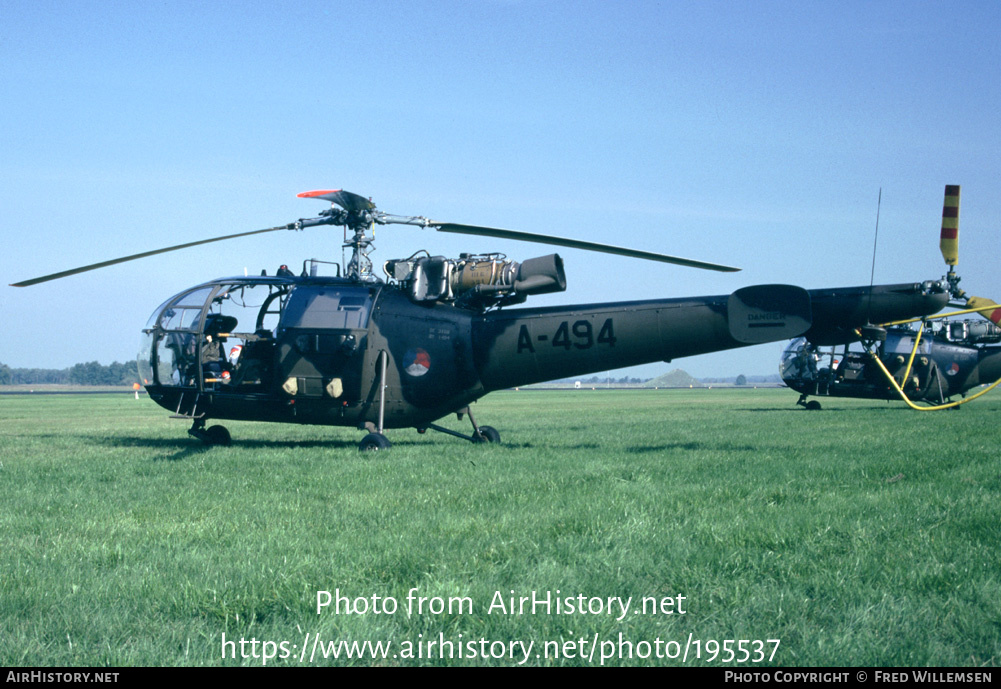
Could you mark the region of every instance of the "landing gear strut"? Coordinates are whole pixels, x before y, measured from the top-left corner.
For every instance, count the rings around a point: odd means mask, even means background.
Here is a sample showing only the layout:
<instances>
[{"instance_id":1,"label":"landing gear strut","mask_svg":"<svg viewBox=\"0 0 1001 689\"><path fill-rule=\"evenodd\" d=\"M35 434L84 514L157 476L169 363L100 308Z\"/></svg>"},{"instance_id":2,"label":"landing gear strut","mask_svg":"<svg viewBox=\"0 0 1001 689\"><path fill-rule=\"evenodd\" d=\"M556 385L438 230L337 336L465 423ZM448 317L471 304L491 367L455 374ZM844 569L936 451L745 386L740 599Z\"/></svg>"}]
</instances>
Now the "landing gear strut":
<instances>
[{"instance_id":1,"label":"landing gear strut","mask_svg":"<svg viewBox=\"0 0 1001 689\"><path fill-rule=\"evenodd\" d=\"M379 392L378 423L366 422L365 427L369 432L359 444L359 451L365 452L387 450L391 447L391 443L383 433L385 406L386 382L387 363L388 355L385 351L380 351L378 361L380 373L378 386Z\"/></svg>"},{"instance_id":2,"label":"landing gear strut","mask_svg":"<svg viewBox=\"0 0 1001 689\"><path fill-rule=\"evenodd\" d=\"M500 434L496 429L490 426L478 426L468 406L457 412L457 418L461 421L464 415L468 415L470 421L473 428L473 434L468 436L453 430L434 424L428 424L428 428L473 442L474 444L483 443L500 443ZM427 429L418 429L420 433Z\"/></svg>"},{"instance_id":3,"label":"landing gear strut","mask_svg":"<svg viewBox=\"0 0 1001 689\"><path fill-rule=\"evenodd\" d=\"M815 400L807 401L807 395L802 393L796 404L803 406L808 410L815 411L822 409L820 402Z\"/></svg>"},{"instance_id":4,"label":"landing gear strut","mask_svg":"<svg viewBox=\"0 0 1001 689\"><path fill-rule=\"evenodd\" d=\"M474 430L470 436L436 424L430 424L426 426L417 428L418 432L423 434L429 429L466 440L475 444L486 443L500 443L500 434L496 429L490 426L478 426L469 408L465 407L457 412L457 418L461 421L467 414ZM380 428L371 422L366 422L365 427L369 432L359 444L359 451L372 451L385 450L391 447L390 441L380 432Z\"/></svg>"}]
</instances>

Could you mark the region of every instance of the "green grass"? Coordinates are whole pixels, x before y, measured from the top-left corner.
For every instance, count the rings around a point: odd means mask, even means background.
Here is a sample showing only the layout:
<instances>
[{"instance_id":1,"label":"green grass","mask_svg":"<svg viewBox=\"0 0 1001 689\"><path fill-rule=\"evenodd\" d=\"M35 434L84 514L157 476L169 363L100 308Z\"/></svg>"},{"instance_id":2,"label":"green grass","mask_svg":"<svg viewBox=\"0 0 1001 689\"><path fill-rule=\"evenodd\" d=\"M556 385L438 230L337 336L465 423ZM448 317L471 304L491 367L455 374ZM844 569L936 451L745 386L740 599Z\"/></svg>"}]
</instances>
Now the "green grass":
<instances>
[{"instance_id":1,"label":"green grass","mask_svg":"<svg viewBox=\"0 0 1001 689\"><path fill-rule=\"evenodd\" d=\"M715 390L506 392L490 395L473 407L478 421L500 429L501 445L474 445L440 434L390 430L391 452L362 454L354 449L362 434L350 429L230 423L234 446L205 448L154 404L128 395L0 396L0 665L260 665L259 658L222 659L222 639L287 642L295 657L268 663L298 665L300 647L314 638L396 643L388 659L319 660L313 664L516 664L512 659L392 658L406 641L534 641L528 664L596 665L600 659L534 657L546 642L590 641L677 642L735 639L782 640L771 664L794 666L996 665L1001 657L1001 470L998 455L1000 397L989 395L957 412L917 413L886 403L836 400L817 413L799 409L790 390ZM559 591L561 596L634 597L685 596L686 614L536 615L486 614L495 592ZM400 604L396 615L316 613L317 590L336 590L351 597L393 596ZM474 608L408 616L404 605L412 587L425 597L469 597ZM680 660L631 658L606 664L671 665ZM454 418L445 424L466 431Z\"/></svg>"}]
</instances>

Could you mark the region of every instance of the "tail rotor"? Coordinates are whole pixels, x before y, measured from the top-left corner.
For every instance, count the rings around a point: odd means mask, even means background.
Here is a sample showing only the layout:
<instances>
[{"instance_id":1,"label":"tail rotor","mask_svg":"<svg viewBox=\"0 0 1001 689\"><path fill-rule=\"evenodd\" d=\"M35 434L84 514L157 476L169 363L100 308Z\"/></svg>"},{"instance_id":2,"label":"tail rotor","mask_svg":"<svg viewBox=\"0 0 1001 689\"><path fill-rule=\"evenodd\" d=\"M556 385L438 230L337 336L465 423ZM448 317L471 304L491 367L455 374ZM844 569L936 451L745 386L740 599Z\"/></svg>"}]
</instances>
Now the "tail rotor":
<instances>
[{"instance_id":1,"label":"tail rotor","mask_svg":"<svg viewBox=\"0 0 1001 689\"><path fill-rule=\"evenodd\" d=\"M985 318L997 325L1001 324L1001 307L992 310L988 307L999 306L994 301L983 297L969 296L959 286L960 279L954 269L958 265L959 251L960 185L946 185L943 207L940 241L940 248L943 258L949 269L946 279L948 281L950 293L954 299L965 300L966 309L975 310Z\"/></svg>"}]
</instances>

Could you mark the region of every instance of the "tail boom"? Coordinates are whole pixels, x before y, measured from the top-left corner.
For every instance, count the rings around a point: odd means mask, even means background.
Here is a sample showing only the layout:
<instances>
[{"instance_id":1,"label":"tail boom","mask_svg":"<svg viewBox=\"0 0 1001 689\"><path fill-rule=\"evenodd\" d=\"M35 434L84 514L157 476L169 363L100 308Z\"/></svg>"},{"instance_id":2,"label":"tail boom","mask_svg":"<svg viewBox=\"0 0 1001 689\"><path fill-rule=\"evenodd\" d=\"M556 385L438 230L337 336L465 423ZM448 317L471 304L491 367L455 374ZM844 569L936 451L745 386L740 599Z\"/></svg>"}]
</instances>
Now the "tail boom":
<instances>
[{"instance_id":1,"label":"tail boom","mask_svg":"<svg viewBox=\"0 0 1001 689\"><path fill-rule=\"evenodd\" d=\"M730 295L492 311L473 321L475 365L485 390L494 390L742 347L806 335L823 345L858 340L856 329L868 323L928 315L945 307L948 294L930 294L921 283L808 291L789 285L761 285L742 289Z\"/></svg>"}]
</instances>

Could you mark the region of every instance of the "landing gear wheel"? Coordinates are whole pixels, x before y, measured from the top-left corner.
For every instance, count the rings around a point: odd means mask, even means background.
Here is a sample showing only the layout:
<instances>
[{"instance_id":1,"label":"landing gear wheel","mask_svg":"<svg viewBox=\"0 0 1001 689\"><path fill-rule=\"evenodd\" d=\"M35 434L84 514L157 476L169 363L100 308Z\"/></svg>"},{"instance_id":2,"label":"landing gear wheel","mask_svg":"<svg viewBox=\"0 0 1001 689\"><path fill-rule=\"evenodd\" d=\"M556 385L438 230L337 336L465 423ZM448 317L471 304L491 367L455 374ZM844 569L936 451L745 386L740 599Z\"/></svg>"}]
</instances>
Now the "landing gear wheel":
<instances>
[{"instance_id":1,"label":"landing gear wheel","mask_svg":"<svg viewBox=\"0 0 1001 689\"><path fill-rule=\"evenodd\" d=\"M201 436L202 441L207 445L213 445L230 446L232 441L229 431L223 426L219 425L215 425L206 429Z\"/></svg>"},{"instance_id":2,"label":"landing gear wheel","mask_svg":"<svg viewBox=\"0 0 1001 689\"><path fill-rule=\"evenodd\" d=\"M821 403L815 400L811 400L805 404L805 409L812 411L818 411L822 409Z\"/></svg>"},{"instance_id":3,"label":"landing gear wheel","mask_svg":"<svg viewBox=\"0 0 1001 689\"><path fill-rule=\"evenodd\" d=\"M391 446L390 441L382 434L373 432L365 436L359 444L359 451L365 452L370 451L388 450Z\"/></svg>"},{"instance_id":4,"label":"landing gear wheel","mask_svg":"<svg viewBox=\"0 0 1001 689\"><path fill-rule=\"evenodd\" d=\"M479 435L474 435L472 441L475 443L481 443L485 442L492 443L500 443L500 434L496 429L490 426L479 426Z\"/></svg>"}]
</instances>

